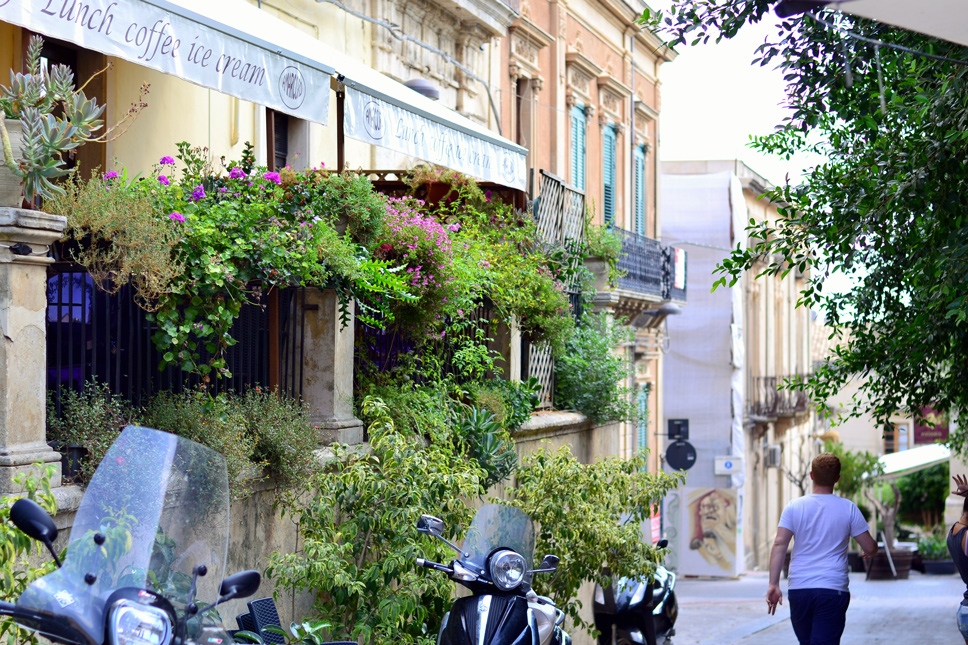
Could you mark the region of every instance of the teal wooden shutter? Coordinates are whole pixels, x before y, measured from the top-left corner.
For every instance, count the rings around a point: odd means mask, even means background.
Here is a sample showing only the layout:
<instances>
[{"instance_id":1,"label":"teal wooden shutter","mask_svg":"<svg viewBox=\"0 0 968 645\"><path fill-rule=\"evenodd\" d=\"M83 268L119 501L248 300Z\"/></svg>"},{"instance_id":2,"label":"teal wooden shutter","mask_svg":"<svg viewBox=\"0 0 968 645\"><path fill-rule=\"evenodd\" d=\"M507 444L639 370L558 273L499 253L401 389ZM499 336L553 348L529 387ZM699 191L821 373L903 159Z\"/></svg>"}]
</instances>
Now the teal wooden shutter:
<instances>
[{"instance_id":1,"label":"teal wooden shutter","mask_svg":"<svg viewBox=\"0 0 968 645\"><path fill-rule=\"evenodd\" d=\"M572 108L571 119L571 184L579 190L585 191L585 164L586 150L585 111L583 106L577 105Z\"/></svg>"},{"instance_id":2,"label":"teal wooden shutter","mask_svg":"<svg viewBox=\"0 0 968 645\"><path fill-rule=\"evenodd\" d=\"M645 209L646 205L645 196L645 152L643 146L637 146L634 151L634 231L641 235L645 235Z\"/></svg>"},{"instance_id":3,"label":"teal wooden shutter","mask_svg":"<svg viewBox=\"0 0 968 645\"><path fill-rule=\"evenodd\" d=\"M603 220L606 225L613 225L615 218L615 196L616 174L616 134L613 126L606 126L603 132Z\"/></svg>"}]
</instances>

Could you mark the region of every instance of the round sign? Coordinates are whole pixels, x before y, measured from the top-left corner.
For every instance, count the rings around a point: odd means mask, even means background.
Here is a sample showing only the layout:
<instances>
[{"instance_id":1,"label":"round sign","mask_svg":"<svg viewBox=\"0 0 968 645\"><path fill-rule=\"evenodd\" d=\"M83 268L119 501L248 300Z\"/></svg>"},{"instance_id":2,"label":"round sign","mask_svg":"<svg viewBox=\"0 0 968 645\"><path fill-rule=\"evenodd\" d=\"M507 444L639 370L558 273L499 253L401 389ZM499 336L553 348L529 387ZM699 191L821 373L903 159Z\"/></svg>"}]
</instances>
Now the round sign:
<instances>
[{"instance_id":1,"label":"round sign","mask_svg":"<svg viewBox=\"0 0 968 645\"><path fill-rule=\"evenodd\" d=\"M687 470L695 464L697 454L695 449L689 442L680 440L672 443L668 448L666 452L666 461L673 469L680 470Z\"/></svg>"}]
</instances>

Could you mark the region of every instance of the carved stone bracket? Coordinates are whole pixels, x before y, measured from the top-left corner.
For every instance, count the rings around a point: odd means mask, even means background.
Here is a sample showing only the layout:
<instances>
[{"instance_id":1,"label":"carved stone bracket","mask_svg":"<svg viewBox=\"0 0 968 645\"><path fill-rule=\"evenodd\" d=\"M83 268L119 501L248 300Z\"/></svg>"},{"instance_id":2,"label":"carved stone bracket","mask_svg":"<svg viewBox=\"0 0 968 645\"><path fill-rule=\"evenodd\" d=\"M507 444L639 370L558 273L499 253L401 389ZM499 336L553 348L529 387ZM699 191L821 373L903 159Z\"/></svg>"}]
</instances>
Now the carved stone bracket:
<instances>
[{"instance_id":1,"label":"carved stone bracket","mask_svg":"<svg viewBox=\"0 0 968 645\"><path fill-rule=\"evenodd\" d=\"M591 82L602 73L601 68L579 51L569 49L565 56L567 75L566 93L572 94L572 104L579 103L587 107L592 107L596 102L592 100ZM591 117L586 111L586 116Z\"/></svg>"},{"instance_id":2,"label":"carved stone bracket","mask_svg":"<svg viewBox=\"0 0 968 645\"><path fill-rule=\"evenodd\" d=\"M623 107L632 93L630 88L619 81L612 76L607 74L598 76L599 102L603 109L614 122L621 123L625 122Z\"/></svg>"},{"instance_id":3,"label":"carved stone bracket","mask_svg":"<svg viewBox=\"0 0 968 645\"><path fill-rule=\"evenodd\" d=\"M555 41L554 36L543 30L522 14L509 29L510 47L510 58L509 71L512 78L518 78L539 79L541 69L539 58L540 51Z\"/></svg>"}]
</instances>

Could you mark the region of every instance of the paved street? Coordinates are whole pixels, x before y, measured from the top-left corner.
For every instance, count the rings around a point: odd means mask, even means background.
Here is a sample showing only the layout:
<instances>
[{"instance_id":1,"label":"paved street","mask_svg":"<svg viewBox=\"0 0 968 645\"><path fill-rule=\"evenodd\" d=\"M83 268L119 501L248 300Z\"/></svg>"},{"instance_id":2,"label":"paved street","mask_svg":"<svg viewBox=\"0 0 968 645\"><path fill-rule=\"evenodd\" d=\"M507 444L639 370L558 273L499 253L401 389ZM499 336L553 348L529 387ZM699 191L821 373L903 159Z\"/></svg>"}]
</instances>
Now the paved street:
<instances>
[{"instance_id":1,"label":"paved street","mask_svg":"<svg viewBox=\"0 0 968 645\"><path fill-rule=\"evenodd\" d=\"M959 576L928 576L912 571L908 580L894 581L865 581L863 573L850 573L851 601L842 645L859 645L873 643L917 642L921 645L957 645L962 642L955 624L955 610L966 588ZM677 585L680 611L674 645L773 645L796 642L789 619L789 608L786 602L786 580L780 582L784 592L784 603L772 617L766 613L765 595L768 577L764 571L744 574L739 580L679 579Z\"/></svg>"}]
</instances>

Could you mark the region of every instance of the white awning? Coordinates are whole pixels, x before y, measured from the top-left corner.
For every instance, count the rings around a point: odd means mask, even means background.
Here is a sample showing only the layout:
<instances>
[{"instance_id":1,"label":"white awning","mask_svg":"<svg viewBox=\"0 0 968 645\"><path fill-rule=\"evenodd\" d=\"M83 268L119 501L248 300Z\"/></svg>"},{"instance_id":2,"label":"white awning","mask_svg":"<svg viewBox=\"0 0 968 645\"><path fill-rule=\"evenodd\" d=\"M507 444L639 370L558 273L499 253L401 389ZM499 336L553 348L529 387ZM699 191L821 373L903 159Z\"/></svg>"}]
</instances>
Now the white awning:
<instances>
[{"instance_id":1,"label":"white awning","mask_svg":"<svg viewBox=\"0 0 968 645\"><path fill-rule=\"evenodd\" d=\"M883 469L883 474L877 479L893 479L911 473L928 468L937 464L947 462L950 458L950 449L942 444L930 444L881 456L879 461Z\"/></svg>"},{"instance_id":2,"label":"white awning","mask_svg":"<svg viewBox=\"0 0 968 645\"><path fill-rule=\"evenodd\" d=\"M165 0L0 0L0 20L140 65L311 121L327 124L332 67L316 54L316 39L242 1L212 0L170 2Z\"/></svg>"},{"instance_id":3,"label":"white awning","mask_svg":"<svg viewBox=\"0 0 968 645\"><path fill-rule=\"evenodd\" d=\"M0 20L193 82L307 120L326 125L331 91L330 77L337 74L347 88L345 135L457 170L476 178L526 190L526 149L376 71L261 10L241 0L0 0Z\"/></svg>"},{"instance_id":4,"label":"white awning","mask_svg":"<svg viewBox=\"0 0 968 645\"><path fill-rule=\"evenodd\" d=\"M778 5L791 9L795 12L803 11L821 5L834 6L841 11L968 46L968 4L962 0L846 0L835 3L831 0L783 0Z\"/></svg>"}]
</instances>

